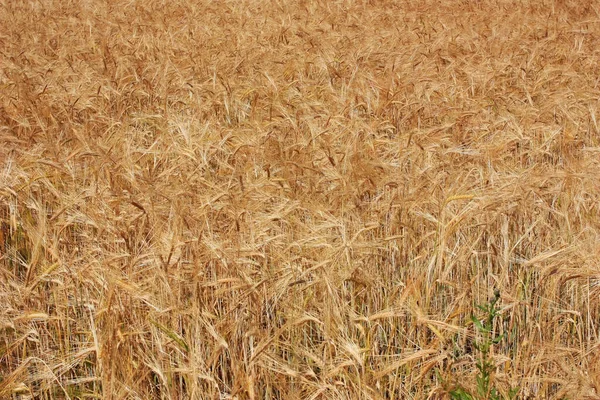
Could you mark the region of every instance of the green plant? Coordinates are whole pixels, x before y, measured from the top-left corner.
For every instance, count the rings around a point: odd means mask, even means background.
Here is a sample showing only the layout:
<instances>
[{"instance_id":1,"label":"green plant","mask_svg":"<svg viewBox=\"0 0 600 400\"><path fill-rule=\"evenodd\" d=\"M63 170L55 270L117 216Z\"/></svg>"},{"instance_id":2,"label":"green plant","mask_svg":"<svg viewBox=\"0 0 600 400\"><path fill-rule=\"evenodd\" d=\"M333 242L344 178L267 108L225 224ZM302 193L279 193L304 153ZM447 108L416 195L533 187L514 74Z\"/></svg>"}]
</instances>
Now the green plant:
<instances>
[{"instance_id":1,"label":"green plant","mask_svg":"<svg viewBox=\"0 0 600 400\"><path fill-rule=\"evenodd\" d=\"M482 318L472 315L471 319L479 336L473 344L478 353L478 358L476 365L478 372L476 379L476 395L471 394L467 390L460 386L449 392L452 399L461 400L481 399L490 400L499 400L503 398L501 394L493 384L493 374L495 371L495 367L491 353L494 346L500 343L504 336L503 334L497 335L494 331L494 323L496 318L500 317L500 311L498 304L500 297L500 291L496 288L493 298L486 304L476 306L483 314ZM509 399L515 398L519 388L512 388L507 395Z\"/></svg>"},{"instance_id":2,"label":"green plant","mask_svg":"<svg viewBox=\"0 0 600 400\"><path fill-rule=\"evenodd\" d=\"M491 383L491 379L492 375L495 370L495 366L490 356L490 353L494 345L498 344L502 339L504 335L495 335L493 329L494 321L499 314L499 310L497 304L500 298L500 291L496 290L493 297L488 304L480 305L476 307L483 312L485 316L483 321L472 315L472 320L476 329L481 337L474 345L481 355L476 365L479 372L477 379L477 393L480 398L488 399L500 399L498 391Z\"/></svg>"}]
</instances>

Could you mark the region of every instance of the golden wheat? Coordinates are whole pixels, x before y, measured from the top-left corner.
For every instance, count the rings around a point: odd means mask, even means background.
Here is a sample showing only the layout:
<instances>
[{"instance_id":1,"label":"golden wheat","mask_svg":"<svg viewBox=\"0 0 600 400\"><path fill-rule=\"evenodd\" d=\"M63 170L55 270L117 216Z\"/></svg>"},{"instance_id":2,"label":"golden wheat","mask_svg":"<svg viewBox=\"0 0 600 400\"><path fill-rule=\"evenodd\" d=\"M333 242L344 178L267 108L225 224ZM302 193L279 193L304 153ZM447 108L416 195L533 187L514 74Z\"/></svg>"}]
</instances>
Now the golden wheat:
<instances>
[{"instance_id":1,"label":"golden wheat","mask_svg":"<svg viewBox=\"0 0 600 400\"><path fill-rule=\"evenodd\" d=\"M599 115L600 7L587 1L229 1L0 1L0 398L25 399L358 399L445 398L460 385L473 394L476 389L476 331L470 316L499 288L502 311L494 330L505 335L491 355L497 369L492 382L503 396L518 387L518 398L600 398L600 285L600 142Z\"/></svg>"}]
</instances>

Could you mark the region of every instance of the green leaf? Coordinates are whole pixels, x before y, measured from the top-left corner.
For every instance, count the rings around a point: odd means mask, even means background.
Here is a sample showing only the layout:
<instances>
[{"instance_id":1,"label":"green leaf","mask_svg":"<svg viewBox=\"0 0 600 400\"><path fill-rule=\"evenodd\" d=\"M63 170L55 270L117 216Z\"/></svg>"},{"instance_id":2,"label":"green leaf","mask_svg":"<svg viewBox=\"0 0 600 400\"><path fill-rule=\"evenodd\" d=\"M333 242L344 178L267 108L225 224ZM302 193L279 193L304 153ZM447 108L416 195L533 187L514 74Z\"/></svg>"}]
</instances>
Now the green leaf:
<instances>
[{"instance_id":1,"label":"green leaf","mask_svg":"<svg viewBox=\"0 0 600 400\"><path fill-rule=\"evenodd\" d=\"M480 320L474 317L473 316L472 320L478 331L484 331L485 329L482 324Z\"/></svg>"},{"instance_id":2,"label":"green leaf","mask_svg":"<svg viewBox=\"0 0 600 400\"><path fill-rule=\"evenodd\" d=\"M189 352L189 346L181 336L172 330L156 321L152 320L149 321L154 325L161 331L178 344L180 348L186 351L187 352Z\"/></svg>"},{"instance_id":3,"label":"green leaf","mask_svg":"<svg viewBox=\"0 0 600 400\"><path fill-rule=\"evenodd\" d=\"M456 400L474 400L474 397L463 389L464 388L458 388L453 390L449 392L451 399Z\"/></svg>"}]
</instances>

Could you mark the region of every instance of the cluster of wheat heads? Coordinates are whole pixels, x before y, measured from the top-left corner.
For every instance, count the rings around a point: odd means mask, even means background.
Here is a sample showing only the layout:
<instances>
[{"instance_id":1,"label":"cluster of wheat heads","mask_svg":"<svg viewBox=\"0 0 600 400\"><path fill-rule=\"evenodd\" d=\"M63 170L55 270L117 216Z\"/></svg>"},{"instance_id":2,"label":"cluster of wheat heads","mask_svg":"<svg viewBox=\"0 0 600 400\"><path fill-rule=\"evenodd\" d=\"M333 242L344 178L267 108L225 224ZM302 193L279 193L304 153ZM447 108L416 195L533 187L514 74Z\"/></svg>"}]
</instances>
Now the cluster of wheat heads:
<instances>
[{"instance_id":1,"label":"cluster of wheat heads","mask_svg":"<svg viewBox=\"0 0 600 400\"><path fill-rule=\"evenodd\" d=\"M445 398L458 391L477 394L478 346L485 338L502 338L485 352L490 385L504 398L516 387L518 398L592 398L599 395L600 197L599 62L600 8L588 1L231 1L159 0L18 1L0 0L0 399L360 399ZM481 336L471 316L499 290L498 317L489 320L494 331Z\"/></svg>"}]
</instances>

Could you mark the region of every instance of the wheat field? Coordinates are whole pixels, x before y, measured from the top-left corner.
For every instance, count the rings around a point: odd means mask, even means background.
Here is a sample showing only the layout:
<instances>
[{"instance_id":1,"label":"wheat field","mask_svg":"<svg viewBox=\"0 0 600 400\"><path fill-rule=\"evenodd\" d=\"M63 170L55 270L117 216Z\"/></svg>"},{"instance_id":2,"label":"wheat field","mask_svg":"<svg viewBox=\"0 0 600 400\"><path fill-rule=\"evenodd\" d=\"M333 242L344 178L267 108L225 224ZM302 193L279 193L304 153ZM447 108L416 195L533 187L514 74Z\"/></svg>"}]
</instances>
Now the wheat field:
<instances>
[{"instance_id":1,"label":"wheat field","mask_svg":"<svg viewBox=\"0 0 600 400\"><path fill-rule=\"evenodd\" d=\"M600 392L600 5L584 0L379 1L27 0L2 0L0 12L0 399L599 399ZM482 314L496 292L498 309L486 331Z\"/></svg>"}]
</instances>

